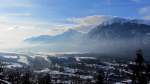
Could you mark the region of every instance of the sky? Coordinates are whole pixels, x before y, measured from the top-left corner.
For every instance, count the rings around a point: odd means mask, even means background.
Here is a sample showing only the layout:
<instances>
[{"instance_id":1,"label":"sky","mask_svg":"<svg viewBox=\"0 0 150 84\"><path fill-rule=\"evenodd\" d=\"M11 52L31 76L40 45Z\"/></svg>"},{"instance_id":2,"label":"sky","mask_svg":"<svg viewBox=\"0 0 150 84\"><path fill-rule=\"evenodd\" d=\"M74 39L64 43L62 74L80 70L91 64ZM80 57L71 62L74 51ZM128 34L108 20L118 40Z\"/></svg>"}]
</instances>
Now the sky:
<instances>
[{"instance_id":1,"label":"sky","mask_svg":"<svg viewBox=\"0 0 150 84\"><path fill-rule=\"evenodd\" d=\"M91 27L92 26L96 25L105 20L108 19L108 16L115 16L129 18L150 20L150 0L0 0L0 49L5 49L14 47L19 46L24 39L34 36L43 35L55 35L63 32L69 30L67 29L73 28L79 31L83 32L87 32Z\"/></svg>"}]
</instances>

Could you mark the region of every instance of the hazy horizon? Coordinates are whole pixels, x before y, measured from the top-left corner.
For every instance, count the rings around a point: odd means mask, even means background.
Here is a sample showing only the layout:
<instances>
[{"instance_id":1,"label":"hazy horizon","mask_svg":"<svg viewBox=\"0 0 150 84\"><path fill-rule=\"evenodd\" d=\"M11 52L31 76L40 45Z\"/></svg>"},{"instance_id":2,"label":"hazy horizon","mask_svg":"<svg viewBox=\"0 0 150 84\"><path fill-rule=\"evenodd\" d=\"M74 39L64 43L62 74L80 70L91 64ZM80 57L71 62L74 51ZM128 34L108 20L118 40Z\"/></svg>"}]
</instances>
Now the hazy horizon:
<instances>
[{"instance_id":1,"label":"hazy horizon","mask_svg":"<svg viewBox=\"0 0 150 84\"><path fill-rule=\"evenodd\" d=\"M120 17L132 19L135 19L150 20L150 1L148 0L128 0L124 1L116 0L93 0L95 1L89 0L70 0L72 1L66 0L36 0L24 0L26 1L18 0L0 0L0 50L4 50L16 48L24 48L28 45L23 44L22 42L26 39L31 37L35 37L41 35L50 35L54 36L55 35L60 34L70 29L74 29L83 33L87 32L95 26L103 22L104 21L109 19L113 17Z\"/></svg>"}]
</instances>

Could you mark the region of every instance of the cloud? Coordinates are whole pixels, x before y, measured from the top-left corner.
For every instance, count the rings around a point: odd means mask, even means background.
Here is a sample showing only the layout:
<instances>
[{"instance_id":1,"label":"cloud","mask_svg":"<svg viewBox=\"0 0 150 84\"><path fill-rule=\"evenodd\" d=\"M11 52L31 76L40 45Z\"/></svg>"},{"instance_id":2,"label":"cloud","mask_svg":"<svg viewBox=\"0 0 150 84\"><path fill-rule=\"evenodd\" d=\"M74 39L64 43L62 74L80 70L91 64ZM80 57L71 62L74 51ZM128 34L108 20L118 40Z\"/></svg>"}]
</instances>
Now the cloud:
<instances>
[{"instance_id":1,"label":"cloud","mask_svg":"<svg viewBox=\"0 0 150 84\"><path fill-rule=\"evenodd\" d=\"M106 1L108 5L112 4L112 0L106 0Z\"/></svg>"},{"instance_id":2,"label":"cloud","mask_svg":"<svg viewBox=\"0 0 150 84\"><path fill-rule=\"evenodd\" d=\"M149 14L150 12L150 6L146 6L146 7L141 8L139 12L142 14Z\"/></svg>"},{"instance_id":3,"label":"cloud","mask_svg":"<svg viewBox=\"0 0 150 84\"><path fill-rule=\"evenodd\" d=\"M4 23L0 23L0 50L9 49L14 48L12 49L18 48L22 48L28 46L25 44L23 44L23 40L24 40L31 37L42 35L56 35L62 33L66 31L73 26L69 24L59 23L45 23L35 22L29 23L31 22L27 23L8 23L2 22Z\"/></svg>"},{"instance_id":4,"label":"cloud","mask_svg":"<svg viewBox=\"0 0 150 84\"><path fill-rule=\"evenodd\" d=\"M139 2L143 0L130 0L134 2Z\"/></svg>"},{"instance_id":5,"label":"cloud","mask_svg":"<svg viewBox=\"0 0 150 84\"><path fill-rule=\"evenodd\" d=\"M117 1L115 0L106 0L107 4L113 4L111 3ZM142 1L143 0L130 0L130 1L138 3Z\"/></svg>"},{"instance_id":6,"label":"cloud","mask_svg":"<svg viewBox=\"0 0 150 84\"><path fill-rule=\"evenodd\" d=\"M150 20L150 6L145 6L147 7L144 7L139 10L139 14L142 15L143 19Z\"/></svg>"},{"instance_id":7,"label":"cloud","mask_svg":"<svg viewBox=\"0 0 150 84\"><path fill-rule=\"evenodd\" d=\"M31 10L30 12L32 5L33 7L33 2L32 4L31 0L27 0L23 1L19 0L0 0L0 13L1 11L0 16L0 22L9 22L7 23L11 22L12 22L12 23L17 21L18 18L19 21L17 22L20 22L26 19L29 19L26 17L29 17L33 15L32 12ZM20 19L21 17L21 21Z\"/></svg>"},{"instance_id":8,"label":"cloud","mask_svg":"<svg viewBox=\"0 0 150 84\"><path fill-rule=\"evenodd\" d=\"M99 15L92 15L94 16L89 16L77 18L71 18L67 20L75 24L73 27L78 30L80 31L87 32L88 31L95 26L96 26L111 18L111 16Z\"/></svg>"},{"instance_id":9,"label":"cloud","mask_svg":"<svg viewBox=\"0 0 150 84\"><path fill-rule=\"evenodd\" d=\"M27 4L23 3L25 4L21 3L12 3L14 4L6 3L2 3L1 2L0 7L6 8L7 7L21 7L28 8L32 7L32 4Z\"/></svg>"},{"instance_id":10,"label":"cloud","mask_svg":"<svg viewBox=\"0 0 150 84\"><path fill-rule=\"evenodd\" d=\"M28 17L33 15L30 13L8 13L2 16L9 17Z\"/></svg>"},{"instance_id":11,"label":"cloud","mask_svg":"<svg viewBox=\"0 0 150 84\"><path fill-rule=\"evenodd\" d=\"M5 14L0 14L0 24L3 25L7 25L5 26L9 25L7 26L14 24L12 25L17 24L23 24L21 23L25 24L26 22L29 23L33 23L34 22L27 19L31 18L32 14L30 13L7 13ZM26 24L28 25L30 24Z\"/></svg>"},{"instance_id":12,"label":"cloud","mask_svg":"<svg viewBox=\"0 0 150 84\"><path fill-rule=\"evenodd\" d=\"M7 7L20 7L29 8L33 6L34 5L30 2L32 1L26 0L27 1L14 0L0 0L1 4L0 2L0 7L6 8Z\"/></svg>"},{"instance_id":13,"label":"cloud","mask_svg":"<svg viewBox=\"0 0 150 84\"><path fill-rule=\"evenodd\" d=\"M150 14L149 16L145 16L144 19L146 20L150 20Z\"/></svg>"},{"instance_id":14,"label":"cloud","mask_svg":"<svg viewBox=\"0 0 150 84\"><path fill-rule=\"evenodd\" d=\"M71 18L67 19L67 22L69 23L58 23L46 22L34 21L16 22L6 21L10 19L7 17L3 17L2 16L3 20L0 20L0 22L3 24L0 24L1 29L0 28L0 32L2 29L4 32L4 30L9 33L10 31L13 35L11 35L15 37L15 35L17 32L20 32L17 34L23 34L19 36L22 37L28 37L40 35L45 34L51 35L55 35L63 32L66 31L71 28L74 29L75 29L82 32L87 32L95 26L99 25L100 24L109 19L110 19L111 16L97 15L92 15L94 16L89 16L77 18ZM8 16L30 16L30 13L29 15L23 14L24 15L20 14L12 14L10 15L5 15ZM22 38L18 39L21 40L21 39Z\"/></svg>"},{"instance_id":15,"label":"cloud","mask_svg":"<svg viewBox=\"0 0 150 84\"><path fill-rule=\"evenodd\" d=\"M16 48L14 47L19 45L17 44L21 44L24 39L29 38L34 36L43 35L54 35L62 33L66 31L71 28L75 29L82 32L87 32L95 26L102 23L107 20L110 19L110 16L98 15L92 15L94 16L89 16L77 18L73 18L67 19L68 23L56 23L48 22L32 21L22 22L22 21L19 23L8 21L6 19L10 20L9 19L8 17L0 17L4 20L0 20L0 39L1 45L0 43L0 48ZM14 16L18 16L18 14L14 14ZM10 16L12 16L11 14Z\"/></svg>"},{"instance_id":16,"label":"cloud","mask_svg":"<svg viewBox=\"0 0 150 84\"><path fill-rule=\"evenodd\" d=\"M94 25L99 24L106 20L107 20L108 17L107 16L99 15L92 15L94 16L89 16L78 18L73 18L67 20L69 21L77 24L86 25Z\"/></svg>"}]
</instances>

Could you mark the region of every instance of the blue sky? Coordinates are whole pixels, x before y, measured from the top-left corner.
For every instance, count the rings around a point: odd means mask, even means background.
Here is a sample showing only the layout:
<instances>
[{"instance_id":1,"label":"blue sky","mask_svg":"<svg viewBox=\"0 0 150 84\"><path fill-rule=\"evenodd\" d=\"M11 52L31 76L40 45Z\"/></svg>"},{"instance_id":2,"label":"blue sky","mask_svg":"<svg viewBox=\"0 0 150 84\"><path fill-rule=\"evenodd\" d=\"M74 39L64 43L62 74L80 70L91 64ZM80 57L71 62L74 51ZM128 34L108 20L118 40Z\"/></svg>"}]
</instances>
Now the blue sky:
<instances>
[{"instance_id":1,"label":"blue sky","mask_svg":"<svg viewBox=\"0 0 150 84\"><path fill-rule=\"evenodd\" d=\"M139 10L144 7L150 6L150 1L148 0L0 0L2 5L0 7L0 13L3 14L8 14L14 16L10 18L16 19L29 20L33 20L38 21L36 20L52 22L57 21L62 21L66 20L66 18L78 17L82 17L96 15L108 15L124 17L137 18L141 18L144 16L139 13Z\"/></svg>"},{"instance_id":2,"label":"blue sky","mask_svg":"<svg viewBox=\"0 0 150 84\"><path fill-rule=\"evenodd\" d=\"M142 19L150 20L150 0L0 0L0 39L1 44L0 47L5 47L4 43L5 44L10 46L8 47L14 47L10 44L14 43L18 44L18 42L20 42L26 38L34 36L46 34L51 35L53 35L61 33L69 29L70 28L74 28L80 31L85 32L87 32L84 30L90 29L91 26L96 25L103 21L103 20L107 19L107 16L116 16L129 18Z\"/></svg>"},{"instance_id":3,"label":"blue sky","mask_svg":"<svg viewBox=\"0 0 150 84\"><path fill-rule=\"evenodd\" d=\"M42 16L41 19L56 20L56 21L63 20L66 18L77 17L81 17L95 15L108 15L124 17L138 18L142 18L142 14L141 16L139 13L140 8L150 5L150 1L148 0L43 0L35 3L36 6L34 14L35 13L36 13L35 16Z\"/></svg>"}]
</instances>

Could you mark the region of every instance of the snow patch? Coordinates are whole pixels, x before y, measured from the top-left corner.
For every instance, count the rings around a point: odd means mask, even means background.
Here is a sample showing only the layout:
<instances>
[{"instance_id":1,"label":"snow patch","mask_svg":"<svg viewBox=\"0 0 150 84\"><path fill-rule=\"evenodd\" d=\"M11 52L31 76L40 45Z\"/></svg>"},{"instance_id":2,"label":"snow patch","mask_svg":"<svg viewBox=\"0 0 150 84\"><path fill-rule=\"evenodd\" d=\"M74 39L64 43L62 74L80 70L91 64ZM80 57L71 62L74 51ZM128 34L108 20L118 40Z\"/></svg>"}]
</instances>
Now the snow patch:
<instances>
[{"instance_id":1,"label":"snow patch","mask_svg":"<svg viewBox=\"0 0 150 84\"><path fill-rule=\"evenodd\" d=\"M10 59L17 59L19 57L17 56L13 56L6 55L2 56L2 57Z\"/></svg>"},{"instance_id":2,"label":"snow patch","mask_svg":"<svg viewBox=\"0 0 150 84\"><path fill-rule=\"evenodd\" d=\"M8 68L13 68L20 67L21 69L22 65L18 63L12 63L6 66Z\"/></svg>"},{"instance_id":3,"label":"snow patch","mask_svg":"<svg viewBox=\"0 0 150 84\"><path fill-rule=\"evenodd\" d=\"M79 61L83 59L97 59L94 57L75 57L76 61Z\"/></svg>"},{"instance_id":4,"label":"snow patch","mask_svg":"<svg viewBox=\"0 0 150 84\"><path fill-rule=\"evenodd\" d=\"M23 56L20 56L18 60L18 62L24 63L25 64L29 64L27 57Z\"/></svg>"}]
</instances>

